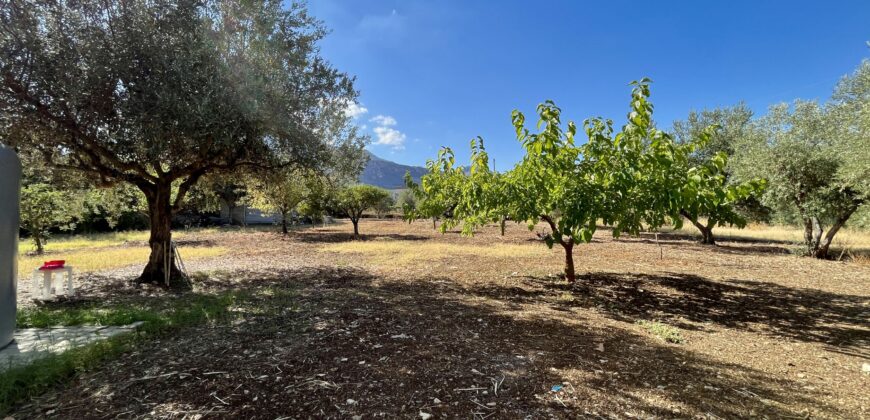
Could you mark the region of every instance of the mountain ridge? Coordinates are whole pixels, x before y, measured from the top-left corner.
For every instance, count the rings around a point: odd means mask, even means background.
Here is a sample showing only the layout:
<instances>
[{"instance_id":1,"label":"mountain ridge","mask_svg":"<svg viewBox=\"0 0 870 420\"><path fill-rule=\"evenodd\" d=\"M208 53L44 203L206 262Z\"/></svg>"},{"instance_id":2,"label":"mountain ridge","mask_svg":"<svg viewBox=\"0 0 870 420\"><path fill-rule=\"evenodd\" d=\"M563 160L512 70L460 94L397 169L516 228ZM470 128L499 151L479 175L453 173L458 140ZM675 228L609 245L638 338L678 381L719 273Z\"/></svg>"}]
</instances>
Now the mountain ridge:
<instances>
[{"instance_id":1,"label":"mountain ridge","mask_svg":"<svg viewBox=\"0 0 870 420\"><path fill-rule=\"evenodd\" d=\"M359 177L359 183L372 185L387 189L396 189L405 188L405 184L404 177L406 172L410 172L413 180L419 183L421 176L429 171L425 168L420 166L405 165L390 161L377 156L367 150L369 157L369 161Z\"/></svg>"}]
</instances>

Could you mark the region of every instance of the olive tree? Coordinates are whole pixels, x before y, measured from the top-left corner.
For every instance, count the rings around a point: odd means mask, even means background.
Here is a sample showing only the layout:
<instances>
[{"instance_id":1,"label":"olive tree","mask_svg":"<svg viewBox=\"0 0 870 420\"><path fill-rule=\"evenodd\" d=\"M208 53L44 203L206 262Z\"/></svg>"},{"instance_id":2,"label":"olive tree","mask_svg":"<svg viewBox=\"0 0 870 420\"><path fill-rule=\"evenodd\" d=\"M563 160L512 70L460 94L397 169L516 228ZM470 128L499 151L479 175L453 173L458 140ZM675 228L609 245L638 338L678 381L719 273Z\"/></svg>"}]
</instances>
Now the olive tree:
<instances>
[{"instance_id":1,"label":"olive tree","mask_svg":"<svg viewBox=\"0 0 870 420\"><path fill-rule=\"evenodd\" d=\"M698 138L705 136L709 138L702 144L698 144L694 151L689 156L690 163L694 165L702 165L710 161L720 153L724 153L726 157L731 157L734 153L736 145L740 140L751 132L753 112L744 102L733 106L691 111L685 120L678 120L673 123L673 130L676 141L681 144L694 143ZM717 127L714 132L709 130L711 126Z\"/></svg>"},{"instance_id":2,"label":"olive tree","mask_svg":"<svg viewBox=\"0 0 870 420\"><path fill-rule=\"evenodd\" d=\"M870 146L870 110L870 64L865 60L855 73L845 78L838 84L831 102L823 106L813 101L796 101L792 106L781 104L772 106L766 115L757 121L754 134L742 141L735 155L735 175L743 179L754 177L767 179L768 187L763 197L764 202L782 212L797 213L804 230L804 242L807 255L826 259L833 239L849 219L867 201L870 170L870 157L867 150Z\"/></svg>"},{"instance_id":3,"label":"olive tree","mask_svg":"<svg viewBox=\"0 0 870 420\"><path fill-rule=\"evenodd\" d=\"M381 188L369 185L360 184L346 187L340 190L335 203L336 207L348 215L353 225L354 233L354 238L359 238L359 230L358 225L364 211L372 208L387 197L389 197L389 192Z\"/></svg>"},{"instance_id":4,"label":"olive tree","mask_svg":"<svg viewBox=\"0 0 870 420\"><path fill-rule=\"evenodd\" d=\"M373 208L375 211L378 218L382 218L386 216L395 206L396 202L392 195L389 194L376 203Z\"/></svg>"},{"instance_id":5,"label":"olive tree","mask_svg":"<svg viewBox=\"0 0 870 420\"><path fill-rule=\"evenodd\" d=\"M327 31L296 2L286 8L277 0L265 0L244 2L155 0L147 2L8 0L0 10L0 136L14 147L40 152L52 166L82 171L102 186L126 182L142 191L146 199L151 228L149 242L151 253L139 281L184 284L170 247L172 215L180 209L187 193L206 174L243 167L315 166L325 161L323 154L328 145L316 129L317 121L341 113L356 96L351 78L330 66L319 54L317 43Z\"/></svg>"},{"instance_id":6,"label":"olive tree","mask_svg":"<svg viewBox=\"0 0 870 420\"><path fill-rule=\"evenodd\" d=\"M400 192L396 200L396 204L398 208L402 211L403 218L410 222L413 214L416 210L417 206L417 201L416 197L411 189L406 188Z\"/></svg>"},{"instance_id":7,"label":"olive tree","mask_svg":"<svg viewBox=\"0 0 870 420\"><path fill-rule=\"evenodd\" d=\"M307 210L328 209L334 201L334 191L337 186L349 183L357 178L365 166L370 156L364 148L369 141L368 137L360 134L358 129L347 116L337 115L333 118L322 121L323 125L317 131L326 139L329 146L326 162L315 168L292 166L266 171L260 170L248 171L240 170L233 173L216 176L217 181L211 189L211 194L227 202L231 199L241 200L245 203L264 211L273 213L280 217L280 225L283 234L288 234L288 223L292 212L298 211L301 204L308 203Z\"/></svg>"},{"instance_id":8,"label":"olive tree","mask_svg":"<svg viewBox=\"0 0 870 420\"><path fill-rule=\"evenodd\" d=\"M842 157L842 163L836 175L836 181L842 189L850 189L856 192L856 198L859 202L859 207L868 210L866 204L870 196L870 59L865 59L852 74L844 77L837 85L828 106L829 120L833 128L836 141L835 145L838 155Z\"/></svg>"}]
</instances>

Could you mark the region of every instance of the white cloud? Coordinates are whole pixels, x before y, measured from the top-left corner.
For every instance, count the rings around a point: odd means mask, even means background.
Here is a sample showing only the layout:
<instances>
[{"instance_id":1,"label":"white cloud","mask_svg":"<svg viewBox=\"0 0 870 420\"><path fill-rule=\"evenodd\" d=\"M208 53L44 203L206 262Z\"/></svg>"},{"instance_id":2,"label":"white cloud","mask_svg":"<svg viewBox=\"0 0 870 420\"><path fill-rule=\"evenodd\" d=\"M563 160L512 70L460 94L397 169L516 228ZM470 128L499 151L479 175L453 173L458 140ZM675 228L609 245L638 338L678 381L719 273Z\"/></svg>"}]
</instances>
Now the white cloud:
<instances>
[{"instance_id":1,"label":"white cloud","mask_svg":"<svg viewBox=\"0 0 870 420\"><path fill-rule=\"evenodd\" d=\"M349 102L345 109L345 115L351 118L355 119L367 113L368 113L368 109L363 106L354 102Z\"/></svg>"},{"instance_id":2,"label":"white cloud","mask_svg":"<svg viewBox=\"0 0 870 420\"><path fill-rule=\"evenodd\" d=\"M382 126L395 126L397 123L396 119L390 116L380 115L380 114L368 120Z\"/></svg>"},{"instance_id":3,"label":"white cloud","mask_svg":"<svg viewBox=\"0 0 870 420\"><path fill-rule=\"evenodd\" d=\"M406 135L403 133L391 127L382 125L374 128L373 130L377 138L373 143L376 145L385 145L393 148L394 149L404 149L404 143L406 139ZM395 124L395 120L391 121Z\"/></svg>"},{"instance_id":4,"label":"white cloud","mask_svg":"<svg viewBox=\"0 0 870 420\"><path fill-rule=\"evenodd\" d=\"M372 129L375 135L375 139L372 144L387 146L395 150L403 150L406 139L406 135L393 127L398 124L395 118L388 115L379 114L368 120L376 125Z\"/></svg>"}]
</instances>

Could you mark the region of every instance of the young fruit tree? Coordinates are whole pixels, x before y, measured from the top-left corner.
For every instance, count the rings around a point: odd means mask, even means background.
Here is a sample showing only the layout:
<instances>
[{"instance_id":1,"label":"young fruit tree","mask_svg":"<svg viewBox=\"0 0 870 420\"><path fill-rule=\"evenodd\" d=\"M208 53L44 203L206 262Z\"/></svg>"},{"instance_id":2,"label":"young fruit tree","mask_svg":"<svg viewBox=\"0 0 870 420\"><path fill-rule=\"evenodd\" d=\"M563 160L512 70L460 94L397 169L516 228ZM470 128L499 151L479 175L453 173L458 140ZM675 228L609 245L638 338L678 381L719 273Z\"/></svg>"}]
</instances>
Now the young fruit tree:
<instances>
[{"instance_id":1,"label":"young fruit tree","mask_svg":"<svg viewBox=\"0 0 870 420\"><path fill-rule=\"evenodd\" d=\"M524 114L514 110L512 120L518 137L526 152L521 162L505 175L498 188L486 188L492 176L483 147L473 145L472 170L464 182L456 182L458 191L450 193L460 203L455 206L454 219L463 223L463 232L471 232L482 224L489 223L498 215L505 215L512 220L527 222L531 230L541 221L550 228L544 239L548 247L559 244L565 252L564 276L570 283L576 280L572 248L577 244L591 242L599 221L612 228L612 234L617 237L623 233L638 234L645 229L656 229L669 220L679 225L680 190L683 180L676 170L695 145L678 145L670 135L656 128L652 120L653 107L649 100L649 79L633 83L631 107L627 122L619 133L613 134L613 122L599 118L588 119L583 125L589 141L579 146L575 141L577 127L572 121L563 129L560 109L552 102L548 101L538 106L539 132L533 133L526 127ZM443 152L437 165L449 170L452 166L450 152ZM422 184L429 183L431 174L423 177Z\"/></svg>"},{"instance_id":2,"label":"young fruit tree","mask_svg":"<svg viewBox=\"0 0 870 420\"><path fill-rule=\"evenodd\" d=\"M761 204L758 182L749 184L750 188L737 188L732 174L733 170L726 164L734 155L737 144L752 132L753 113L747 105L742 102L736 105L690 112L686 120L673 122L673 131L676 141L681 144L692 143L703 137L708 139L697 146L688 157L688 167L699 167L700 180L696 179L693 186L699 202L693 204L691 194L685 197L689 202L684 210L684 216L698 228L702 235L701 243L716 243L711 230L717 225L735 225L743 228L747 219L758 220L769 220L772 210ZM747 192L751 194L739 197L734 194ZM705 214L708 209L721 214ZM723 206L719 204L727 199L728 203ZM717 127L712 132L710 127Z\"/></svg>"},{"instance_id":3,"label":"young fruit tree","mask_svg":"<svg viewBox=\"0 0 870 420\"><path fill-rule=\"evenodd\" d=\"M489 223L498 223L501 235L505 236L506 223L512 213L512 208L514 204L511 199L513 191L511 173L500 173L491 168L488 155L485 150L483 138L479 137L471 141L471 163L465 183L465 194L454 211L460 216L453 220L473 220L466 225L474 226ZM469 233L467 228L463 228L465 233Z\"/></svg>"},{"instance_id":4,"label":"young fruit tree","mask_svg":"<svg viewBox=\"0 0 870 420\"><path fill-rule=\"evenodd\" d=\"M354 185L341 189L337 196L336 207L348 215L353 225L354 233L354 238L359 239L359 230L358 225L364 211L371 209L379 203L389 197L389 192L381 188L369 185Z\"/></svg>"},{"instance_id":5,"label":"young fruit tree","mask_svg":"<svg viewBox=\"0 0 870 420\"><path fill-rule=\"evenodd\" d=\"M440 227L442 233L455 226L462 224L462 233L468 235L472 234L477 227L490 223L499 223L503 236L505 223L513 204L509 174L498 173L491 169L488 155L485 149L483 139L479 137L471 140L471 164L466 172L465 168L455 167L454 153L450 148L443 148L439 154L439 159L429 166L430 172L424 175L418 188L424 196L450 203L450 217L444 219Z\"/></svg>"},{"instance_id":6,"label":"young fruit tree","mask_svg":"<svg viewBox=\"0 0 870 420\"><path fill-rule=\"evenodd\" d=\"M285 235L289 234L288 225L292 213L308 194L308 189L306 183L306 176L312 176L304 172L286 169L279 171L268 172L254 179L249 185L248 191L251 197L251 205L263 211L277 215L280 219L281 232Z\"/></svg>"},{"instance_id":7,"label":"young fruit tree","mask_svg":"<svg viewBox=\"0 0 870 420\"><path fill-rule=\"evenodd\" d=\"M686 175L680 198L681 202L680 214L692 223L702 234L701 243L715 245L715 239L713 233L713 227L729 225L743 228L746 224L745 218L737 212L736 205L748 199L759 195L764 188L765 181L754 179L739 183L729 182L728 176L726 172L727 156L724 152L720 152L698 166L686 168L675 167L679 173Z\"/></svg>"},{"instance_id":8,"label":"young fruit tree","mask_svg":"<svg viewBox=\"0 0 870 420\"><path fill-rule=\"evenodd\" d=\"M452 149L444 148L439 151L438 158L434 160L427 160L426 166L429 172L421 180L420 184L415 183L409 172L405 174L405 182L408 189L416 200L413 207L409 206L403 206L404 218L410 222L417 219L432 219L433 229L437 229L436 221L440 218L450 220L457 204L458 194L465 179L465 173L462 167L455 167L455 159ZM442 223L442 232L450 225Z\"/></svg>"},{"instance_id":9,"label":"young fruit tree","mask_svg":"<svg viewBox=\"0 0 870 420\"><path fill-rule=\"evenodd\" d=\"M146 2L11 0L0 11L0 138L16 148L38 152L53 166L81 171L100 184L128 183L141 190L147 201L151 230L149 241L151 254L139 280L170 285L185 285L171 249L171 220L192 187L206 174L248 166L273 168L287 166L314 167L325 161L324 152L329 146L316 129L319 121L340 114L356 97L351 78L330 66L319 54L317 43L327 31L298 2L286 7L279 1L270 0L239 2L157 0Z\"/></svg>"},{"instance_id":10,"label":"young fruit tree","mask_svg":"<svg viewBox=\"0 0 870 420\"><path fill-rule=\"evenodd\" d=\"M24 186L21 190L20 205L20 222L21 228L30 234L36 248L36 253L41 256L44 252L44 247L49 237L51 229L72 230L75 226L74 220L82 213L81 205L74 201L79 199L45 184L39 183Z\"/></svg>"}]
</instances>

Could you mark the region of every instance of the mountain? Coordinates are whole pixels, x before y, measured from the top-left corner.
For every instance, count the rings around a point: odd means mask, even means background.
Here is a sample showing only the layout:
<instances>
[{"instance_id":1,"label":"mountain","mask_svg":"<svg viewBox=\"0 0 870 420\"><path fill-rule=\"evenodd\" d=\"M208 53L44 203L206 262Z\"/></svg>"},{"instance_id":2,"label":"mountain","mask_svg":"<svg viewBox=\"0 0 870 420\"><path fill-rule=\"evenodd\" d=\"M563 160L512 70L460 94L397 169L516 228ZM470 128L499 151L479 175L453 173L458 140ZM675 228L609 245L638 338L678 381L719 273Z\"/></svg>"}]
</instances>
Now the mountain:
<instances>
[{"instance_id":1,"label":"mountain","mask_svg":"<svg viewBox=\"0 0 870 420\"><path fill-rule=\"evenodd\" d=\"M370 160L360 176L359 180L361 183L368 184L388 189L392 189L405 188L404 178L406 171L410 171L410 173L415 182L419 182L422 175L428 172L424 167L404 165L383 159L369 152Z\"/></svg>"}]
</instances>

